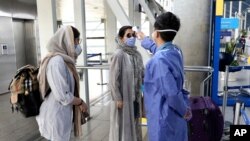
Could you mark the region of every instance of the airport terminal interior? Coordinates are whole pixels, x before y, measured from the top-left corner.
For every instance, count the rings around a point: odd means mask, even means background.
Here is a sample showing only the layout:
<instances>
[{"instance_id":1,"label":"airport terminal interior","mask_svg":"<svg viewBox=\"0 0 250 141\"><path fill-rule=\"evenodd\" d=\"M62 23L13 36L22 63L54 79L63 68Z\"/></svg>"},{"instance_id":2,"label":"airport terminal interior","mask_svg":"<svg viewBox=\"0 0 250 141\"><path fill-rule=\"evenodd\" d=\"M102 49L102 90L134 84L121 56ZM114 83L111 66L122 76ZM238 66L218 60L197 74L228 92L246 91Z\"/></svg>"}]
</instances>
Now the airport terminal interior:
<instances>
[{"instance_id":1,"label":"airport terminal interior","mask_svg":"<svg viewBox=\"0 0 250 141\"><path fill-rule=\"evenodd\" d=\"M38 67L47 52L46 47L49 40L59 28L68 25L76 27L80 32L82 52L78 57L76 65L77 71L80 77L80 97L87 103L90 116L85 124L82 125L83 136L75 138L72 130L70 141L109 141L110 115L110 103L112 100L109 87L109 74L110 58L116 49L117 46L115 41L119 28L126 25L132 26L135 32L142 31L147 36L151 37L154 30L153 26L156 18L162 13L170 11L180 18L181 27L173 42L179 46L183 53L184 59L185 82L183 87L190 92L190 97L210 97L215 104L219 107L224 119L224 129L220 141L229 141L229 135L230 125L250 125L250 109L248 108L250 105L250 0L244 0L240 1L232 0L0 0L0 141L48 141L40 135L37 123L35 117L26 118L19 112L12 112L10 100L11 94L9 86L18 69L28 64ZM138 50L141 54L143 59L143 63L145 66L152 56L148 51L141 47L141 41L137 39L136 44ZM148 128L145 116L140 124L142 132L143 141L148 141Z\"/></svg>"}]
</instances>

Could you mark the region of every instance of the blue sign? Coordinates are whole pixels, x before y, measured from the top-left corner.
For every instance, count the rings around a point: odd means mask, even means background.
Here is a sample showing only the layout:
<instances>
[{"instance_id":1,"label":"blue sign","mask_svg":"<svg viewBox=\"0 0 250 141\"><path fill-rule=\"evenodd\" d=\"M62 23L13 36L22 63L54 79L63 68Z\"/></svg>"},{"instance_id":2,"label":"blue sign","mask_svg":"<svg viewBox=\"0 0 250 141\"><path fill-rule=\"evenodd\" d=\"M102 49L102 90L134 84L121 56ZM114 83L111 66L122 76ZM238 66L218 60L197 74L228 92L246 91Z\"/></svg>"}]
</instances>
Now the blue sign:
<instances>
[{"instance_id":1,"label":"blue sign","mask_svg":"<svg viewBox=\"0 0 250 141\"><path fill-rule=\"evenodd\" d=\"M220 36L231 36L231 31L221 31L220 34Z\"/></svg>"},{"instance_id":2,"label":"blue sign","mask_svg":"<svg viewBox=\"0 0 250 141\"><path fill-rule=\"evenodd\" d=\"M239 28L239 19L237 18L221 18L221 29L234 29Z\"/></svg>"}]
</instances>

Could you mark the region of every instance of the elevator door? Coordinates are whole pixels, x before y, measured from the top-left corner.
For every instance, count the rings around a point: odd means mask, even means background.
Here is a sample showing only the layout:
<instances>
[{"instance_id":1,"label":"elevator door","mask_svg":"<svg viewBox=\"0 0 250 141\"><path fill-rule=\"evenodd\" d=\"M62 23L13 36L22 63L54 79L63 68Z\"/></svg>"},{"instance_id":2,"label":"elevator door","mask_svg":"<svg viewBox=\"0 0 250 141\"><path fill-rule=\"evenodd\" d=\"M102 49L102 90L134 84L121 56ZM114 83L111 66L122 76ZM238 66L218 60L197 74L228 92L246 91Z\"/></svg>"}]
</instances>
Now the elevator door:
<instances>
[{"instance_id":1,"label":"elevator door","mask_svg":"<svg viewBox=\"0 0 250 141\"><path fill-rule=\"evenodd\" d=\"M37 66L37 54L36 41L35 30L34 21L30 20L26 20L15 19L13 22L14 38L16 54L16 62L17 68L19 68L25 65L30 64L36 66Z\"/></svg>"},{"instance_id":2,"label":"elevator door","mask_svg":"<svg viewBox=\"0 0 250 141\"><path fill-rule=\"evenodd\" d=\"M14 37L14 41L16 56L16 64L17 68L19 68L25 65L26 63L26 56L25 41L25 37L24 24L24 20L13 20L13 25Z\"/></svg>"}]
</instances>

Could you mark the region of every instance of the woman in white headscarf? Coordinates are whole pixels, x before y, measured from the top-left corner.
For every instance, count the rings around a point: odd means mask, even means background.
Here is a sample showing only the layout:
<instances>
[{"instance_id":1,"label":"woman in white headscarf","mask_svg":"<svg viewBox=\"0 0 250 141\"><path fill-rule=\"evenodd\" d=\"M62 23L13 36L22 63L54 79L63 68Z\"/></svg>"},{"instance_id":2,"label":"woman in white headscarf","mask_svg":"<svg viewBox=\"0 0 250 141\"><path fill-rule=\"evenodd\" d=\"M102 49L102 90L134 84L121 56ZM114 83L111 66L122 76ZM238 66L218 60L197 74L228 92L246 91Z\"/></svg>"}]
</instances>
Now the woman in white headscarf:
<instances>
[{"instance_id":1,"label":"woman in white headscarf","mask_svg":"<svg viewBox=\"0 0 250 141\"><path fill-rule=\"evenodd\" d=\"M42 136L49 140L54 141L69 141L72 128L72 121L74 121L74 131L76 136L81 136L81 117L83 112L87 112L87 107L83 100L79 96L79 78L76 69L75 65L77 57L81 52L82 50L79 44L80 42L80 35L79 31L75 28L71 26L66 26L59 29L50 40L47 45L48 53L41 63L39 71L38 78L40 88L40 92L44 100L40 108L40 112L36 119L38 123L40 132Z\"/></svg>"}]
</instances>

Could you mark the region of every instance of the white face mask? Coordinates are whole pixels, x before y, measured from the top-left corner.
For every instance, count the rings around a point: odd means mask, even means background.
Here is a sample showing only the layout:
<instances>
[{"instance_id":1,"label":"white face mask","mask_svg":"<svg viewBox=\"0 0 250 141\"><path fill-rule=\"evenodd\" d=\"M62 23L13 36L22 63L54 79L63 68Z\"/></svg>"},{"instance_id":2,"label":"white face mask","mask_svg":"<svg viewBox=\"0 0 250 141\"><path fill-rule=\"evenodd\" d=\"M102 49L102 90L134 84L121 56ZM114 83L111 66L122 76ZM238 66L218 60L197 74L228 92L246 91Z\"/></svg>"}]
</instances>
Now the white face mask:
<instances>
[{"instance_id":1,"label":"white face mask","mask_svg":"<svg viewBox=\"0 0 250 141\"><path fill-rule=\"evenodd\" d=\"M177 31L173 29L166 29L162 30L157 30L155 31L162 32L173 32L177 33Z\"/></svg>"},{"instance_id":2,"label":"white face mask","mask_svg":"<svg viewBox=\"0 0 250 141\"><path fill-rule=\"evenodd\" d=\"M153 33L151 35L154 42L156 42L156 31L159 32L172 32L177 33L177 31L173 29L165 29L163 30L157 30L153 31Z\"/></svg>"},{"instance_id":3,"label":"white face mask","mask_svg":"<svg viewBox=\"0 0 250 141\"><path fill-rule=\"evenodd\" d=\"M155 34L156 31L153 31L151 35L153 41L155 42L156 37L155 36L156 32Z\"/></svg>"},{"instance_id":4,"label":"white face mask","mask_svg":"<svg viewBox=\"0 0 250 141\"><path fill-rule=\"evenodd\" d=\"M79 45L75 45L75 52L77 55L78 56L81 54L82 50L81 46L78 44Z\"/></svg>"}]
</instances>

